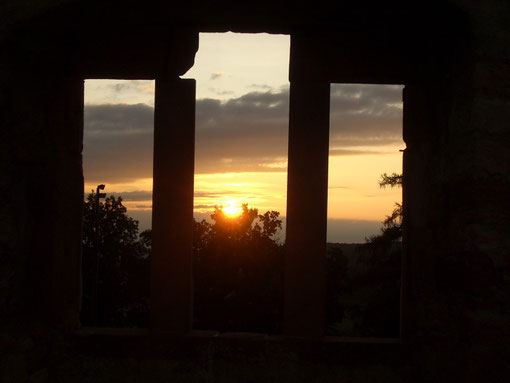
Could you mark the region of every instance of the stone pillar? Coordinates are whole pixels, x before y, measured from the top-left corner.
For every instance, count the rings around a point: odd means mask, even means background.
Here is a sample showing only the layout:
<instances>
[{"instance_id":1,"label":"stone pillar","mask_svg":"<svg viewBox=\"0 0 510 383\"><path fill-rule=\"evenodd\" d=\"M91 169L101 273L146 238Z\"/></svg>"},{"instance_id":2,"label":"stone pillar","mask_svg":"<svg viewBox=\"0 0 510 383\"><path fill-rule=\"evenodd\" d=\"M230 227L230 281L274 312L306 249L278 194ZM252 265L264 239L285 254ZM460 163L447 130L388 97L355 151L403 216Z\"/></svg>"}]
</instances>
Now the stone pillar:
<instances>
[{"instance_id":1,"label":"stone pillar","mask_svg":"<svg viewBox=\"0 0 510 383\"><path fill-rule=\"evenodd\" d=\"M436 254L430 252L434 237L428 225L431 208L429 200L431 189L430 180L433 164L431 157L432 146L430 142L434 125L431 116L433 109L428 100L426 86L417 84L406 84L403 93L403 137L406 144L403 159L403 250L401 276L401 338L404 343L414 343L419 319L417 301L424 299L424 294L419 293L433 288L429 280L427 288L427 281L430 277L431 261Z\"/></svg>"},{"instance_id":2,"label":"stone pillar","mask_svg":"<svg viewBox=\"0 0 510 383\"><path fill-rule=\"evenodd\" d=\"M459 196L450 196L448 182L451 163L447 134L446 118L442 117L441 107L444 102L438 95L445 95L445 90L431 80L406 85L403 92L404 109L403 114L403 136L406 146L403 161L403 247L401 282L401 341L408 344L423 343L428 335L445 326L445 306L441 306L444 295L439 292L441 281L441 265L448 260L449 229L451 202Z\"/></svg>"},{"instance_id":3,"label":"stone pillar","mask_svg":"<svg viewBox=\"0 0 510 383\"><path fill-rule=\"evenodd\" d=\"M324 267L326 251L328 177L330 84L322 82L292 81L290 89L288 176L286 244L284 295L284 334L292 336L320 336L324 334L325 271Z\"/></svg>"},{"instance_id":4,"label":"stone pillar","mask_svg":"<svg viewBox=\"0 0 510 383\"><path fill-rule=\"evenodd\" d=\"M192 325L192 241L193 219L194 151L195 112L195 80L159 78L156 81L154 131L154 163L151 277L150 326L152 330L185 332L190 330Z\"/></svg>"},{"instance_id":5,"label":"stone pillar","mask_svg":"<svg viewBox=\"0 0 510 383\"><path fill-rule=\"evenodd\" d=\"M51 323L67 329L78 327L81 302L81 247L83 200L82 150L84 81L70 72L57 77L50 77L44 81L47 91L40 94L47 97L45 106L46 120L45 132L50 138L41 145L51 142L51 147L44 149L49 153L39 158L40 164L34 166L36 176L30 182L31 198L39 198L42 202L36 216L37 227L35 237L36 241L33 253L39 259L31 264L34 280L49 278L49 302L45 300L34 304L49 303L49 306L41 311L51 310ZM46 277L37 265L48 260L45 256L50 253L50 271Z\"/></svg>"}]
</instances>

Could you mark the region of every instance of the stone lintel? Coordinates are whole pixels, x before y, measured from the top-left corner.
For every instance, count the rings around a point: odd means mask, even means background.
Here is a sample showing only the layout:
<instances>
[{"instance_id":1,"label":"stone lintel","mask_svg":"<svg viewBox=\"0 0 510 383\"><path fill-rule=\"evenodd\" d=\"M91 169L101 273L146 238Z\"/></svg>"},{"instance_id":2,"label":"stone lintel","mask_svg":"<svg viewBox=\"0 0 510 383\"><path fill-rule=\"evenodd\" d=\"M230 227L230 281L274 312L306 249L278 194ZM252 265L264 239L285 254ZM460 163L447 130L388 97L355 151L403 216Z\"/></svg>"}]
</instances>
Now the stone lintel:
<instances>
[{"instance_id":1,"label":"stone lintel","mask_svg":"<svg viewBox=\"0 0 510 383\"><path fill-rule=\"evenodd\" d=\"M324 31L320 33L296 34L291 35L291 55L289 76L291 82L300 80L317 81L333 83L361 83L384 84L403 84L410 75L411 59L404 51L395 47L395 42L381 41L364 37L352 32L337 33Z\"/></svg>"},{"instance_id":2,"label":"stone lintel","mask_svg":"<svg viewBox=\"0 0 510 383\"><path fill-rule=\"evenodd\" d=\"M184 74L193 66L195 55L198 49L198 31L190 29L174 28L163 26L148 26L141 28L130 28L110 30L104 28L82 33L79 52L77 61L83 78L90 79L120 78L125 79L155 79L159 74L164 73L174 76L179 76Z\"/></svg>"}]
</instances>

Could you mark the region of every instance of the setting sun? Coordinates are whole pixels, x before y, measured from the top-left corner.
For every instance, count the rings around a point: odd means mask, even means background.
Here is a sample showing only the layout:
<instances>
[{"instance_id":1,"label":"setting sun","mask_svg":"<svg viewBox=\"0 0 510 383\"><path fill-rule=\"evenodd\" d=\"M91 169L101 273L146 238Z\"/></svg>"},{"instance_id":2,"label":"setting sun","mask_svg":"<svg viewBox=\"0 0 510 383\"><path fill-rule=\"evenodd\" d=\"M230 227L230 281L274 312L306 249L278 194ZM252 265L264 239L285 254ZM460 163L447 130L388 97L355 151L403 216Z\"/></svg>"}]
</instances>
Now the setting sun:
<instances>
[{"instance_id":1,"label":"setting sun","mask_svg":"<svg viewBox=\"0 0 510 383\"><path fill-rule=\"evenodd\" d=\"M242 212L242 207L238 205L233 204L222 208L223 212L228 216L230 217L234 217L240 215Z\"/></svg>"}]
</instances>

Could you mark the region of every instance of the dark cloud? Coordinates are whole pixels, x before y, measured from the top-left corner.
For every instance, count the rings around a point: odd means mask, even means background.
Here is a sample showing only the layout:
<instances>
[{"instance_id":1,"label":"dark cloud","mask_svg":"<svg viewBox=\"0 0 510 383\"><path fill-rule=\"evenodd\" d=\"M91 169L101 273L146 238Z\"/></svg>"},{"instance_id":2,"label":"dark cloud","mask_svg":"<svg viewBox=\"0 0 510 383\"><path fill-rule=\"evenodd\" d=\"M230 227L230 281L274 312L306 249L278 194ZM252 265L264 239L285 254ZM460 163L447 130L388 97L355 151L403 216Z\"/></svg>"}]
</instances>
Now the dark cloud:
<instances>
[{"instance_id":1,"label":"dark cloud","mask_svg":"<svg viewBox=\"0 0 510 383\"><path fill-rule=\"evenodd\" d=\"M251 92L241 97L223 102L212 99L197 100L197 167L199 172L213 172L223 168L227 171L284 171L285 167L269 167L276 157L287 158L288 114L288 89L280 92ZM331 155L381 154L375 147L394 144L401 142L402 131L401 86L333 85L331 98ZM355 148L355 147L374 147L373 150ZM225 163L224 159L231 160Z\"/></svg>"},{"instance_id":2,"label":"dark cloud","mask_svg":"<svg viewBox=\"0 0 510 383\"><path fill-rule=\"evenodd\" d=\"M219 78L223 76L225 74L222 72L213 72L215 73L211 73L210 80L214 80Z\"/></svg>"},{"instance_id":3,"label":"dark cloud","mask_svg":"<svg viewBox=\"0 0 510 383\"><path fill-rule=\"evenodd\" d=\"M223 96L229 96L234 94L234 91L223 90L219 90L215 88L208 88L208 90L216 94L216 95Z\"/></svg>"},{"instance_id":4,"label":"dark cloud","mask_svg":"<svg viewBox=\"0 0 510 383\"><path fill-rule=\"evenodd\" d=\"M125 191L121 192L111 192L107 193L108 195L121 196L124 201L145 201L152 200L152 191L133 191L129 192Z\"/></svg>"},{"instance_id":5,"label":"dark cloud","mask_svg":"<svg viewBox=\"0 0 510 383\"><path fill-rule=\"evenodd\" d=\"M269 90L273 88L272 87L268 85L264 84L251 84L247 87L249 88L265 90Z\"/></svg>"},{"instance_id":6,"label":"dark cloud","mask_svg":"<svg viewBox=\"0 0 510 383\"><path fill-rule=\"evenodd\" d=\"M145 201L152 200L152 191L122 191L118 192L116 191L107 193L108 196L112 195L117 197L121 196L124 201ZM209 198L214 199L226 195L242 195L246 194L245 192L228 190L218 192L202 191L195 191L193 195L197 198Z\"/></svg>"},{"instance_id":7,"label":"dark cloud","mask_svg":"<svg viewBox=\"0 0 510 383\"><path fill-rule=\"evenodd\" d=\"M216 205L211 205L197 204L199 205L194 205L194 209L211 209L211 211L213 211L215 206Z\"/></svg>"},{"instance_id":8,"label":"dark cloud","mask_svg":"<svg viewBox=\"0 0 510 383\"><path fill-rule=\"evenodd\" d=\"M387 154L391 152L386 152L371 150L362 150L340 149L330 149L329 153L331 157L332 156L336 156L355 155L374 155ZM388 141L387 145L388 144L395 143L392 141Z\"/></svg>"},{"instance_id":9,"label":"dark cloud","mask_svg":"<svg viewBox=\"0 0 510 383\"><path fill-rule=\"evenodd\" d=\"M85 179L89 182L116 182L131 181L135 179L152 177L153 129L153 108L144 104L128 105L116 104L114 105L86 105L84 113L85 132L84 137L84 151L83 149Z\"/></svg>"},{"instance_id":10,"label":"dark cloud","mask_svg":"<svg viewBox=\"0 0 510 383\"><path fill-rule=\"evenodd\" d=\"M246 194L246 193L238 191L232 191L228 190L226 191L217 192L203 191L196 191L194 192L194 196L200 198L214 198L219 197L225 195L242 195Z\"/></svg>"},{"instance_id":11,"label":"dark cloud","mask_svg":"<svg viewBox=\"0 0 510 383\"><path fill-rule=\"evenodd\" d=\"M123 92L131 87L131 84L119 83L121 84L117 84L111 85L113 91L117 93Z\"/></svg>"},{"instance_id":12,"label":"dark cloud","mask_svg":"<svg viewBox=\"0 0 510 383\"><path fill-rule=\"evenodd\" d=\"M152 209L152 204L138 204L140 205L136 205L134 206L138 209Z\"/></svg>"},{"instance_id":13,"label":"dark cloud","mask_svg":"<svg viewBox=\"0 0 510 383\"><path fill-rule=\"evenodd\" d=\"M332 84L331 89L331 105L330 109L331 117L331 146L336 147L369 146L378 146L398 143L402 141L402 86L388 86L345 84Z\"/></svg>"},{"instance_id":14,"label":"dark cloud","mask_svg":"<svg viewBox=\"0 0 510 383\"><path fill-rule=\"evenodd\" d=\"M282 171L282 169L268 167L278 157L286 157L287 153L288 111L288 93L252 92L243 96L223 102L213 99L207 99L197 100L197 160L196 164L198 172L208 173L220 171Z\"/></svg>"},{"instance_id":15,"label":"dark cloud","mask_svg":"<svg viewBox=\"0 0 510 383\"><path fill-rule=\"evenodd\" d=\"M215 99L198 99L196 106L196 173L254 171L286 171L285 160L287 156L288 117L289 97L288 89L283 88L280 92L251 92L240 97L223 101ZM150 177L152 173L153 108L144 104L130 105L87 105L85 109L85 138L84 142L85 176L88 182L108 180L114 182ZM331 100L331 155L379 154L375 147L401 142L402 129L401 86L332 85ZM373 147L373 151L366 148Z\"/></svg>"}]
</instances>

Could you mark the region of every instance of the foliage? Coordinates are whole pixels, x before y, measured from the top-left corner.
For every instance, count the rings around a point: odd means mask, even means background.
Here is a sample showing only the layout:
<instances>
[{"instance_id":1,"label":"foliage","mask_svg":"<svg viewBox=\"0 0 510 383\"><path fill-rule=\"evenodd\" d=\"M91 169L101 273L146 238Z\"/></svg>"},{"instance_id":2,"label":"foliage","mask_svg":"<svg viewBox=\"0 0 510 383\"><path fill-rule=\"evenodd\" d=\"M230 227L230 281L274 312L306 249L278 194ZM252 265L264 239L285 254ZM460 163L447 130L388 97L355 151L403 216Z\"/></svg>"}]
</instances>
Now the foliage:
<instances>
[{"instance_id":1,"label":"foliage","mask_svg":"<svg viewBox=\"0 0 510 383\"><path fill-rule=\"evenodd\" d=\"M354 274L343 271L346 275L345 284L329 294L330 310L332 314L328 316L329 330L331 334L349 336L399 337L400 295L400 279L402 244L402 218L403 210L401 204L396 203L394 209L390 215L385 218L380 234L366 238L366 242L358 247L356 260L362 271ZM402 183L402 175L394 173L390 176L385 173L381 177L379 183L381 187L400 187Z\"/></svg>"},{"instance_id":2,"label":"foliage","mask_svg":"<svg viewBox=\"0 0 510 383\"><path fill-rule=\"evenodd\" d=\"M328 244L326 259L326 297L325 301L326 321L330 326L330 332L335 335L353 335L352 331L353 329L352 323L347 323L345 308L341 301L341 295L352 291L351 286L352 282L351 277L348 273L349 267L349 261L340 247Z\"/></svg>"},{"instance_id":3,"label":"foliage","mask_svg":"<svg viewBox=\"0 0 510 383\"><path fill-rule=\"evenodd\" d=\"M195 309L195 327L225 331L279 332L280 323L282 270L282 246L277 243L276 236L281 226L278 212L271 210L259 216L258 210L243 205L241 214L236 217L228 217L222 209L217 207L211 216L213 223L203 221L195 224L194 251Z\"/></svg>"},{"instance_id":4,"label":"foliage","mask_svg":"<svg viewBox=\"0 0 510 383\"><path fill-rule=\"evenodd\" d=\"M278 332L280 324L282 265L282 247L277 241L277 235L282 226L278 211L270 211L259 215L257 210L243 205L241 214L236 217L228 217L221 208L216 208L211 217L212 223L206 221L194 222L193 256L195 284L195 327L227 331L253 331ZM98 203L91 193L84 204L83 237L83 275L84 285L82 323L86 325L121 327L130 326L147 327L151 241L152 230L146 230L138 234L138 222L126 215L126 209L122 203L122 198L111 196Z\"/></svg>"},{"instance_id":5,"label":"foliage","mask_svg":"<svg viewBox=\"0 0 510 383\"><path fill-rule=\"evenodd\" d=\"M84 204L82 245L83 303L81 318L83 324L95 326L122 326L131 325L146 326L149 268L149 247L146 235L143 232L140 239L138 235L138 222L125 214L127 209L123 206L121 197L110 196L98 203L94 194L90 194Z\"/></svg>"},{"instance_id":6,"label":"foliage","mask_svg":"<svg viewBox=\"0 0 510 383\"><path fill-rule=\"evenodd\" d=\"M272 210L260 215L257 209L243 205L241 215L232 218L216 206L210 221L194 221L193 234L194 301L194 328L224 331L244 331L274 333L281 332L283 284L283 247L277 239L282 226L278 212ZM87 325L122 327L129 326L147 327L149 288L149 269L151 246L151 229L138 233L138 222L127 216L121 197L109 197L98 204L91 193L84 204L83 239L83 269L84 291L82 322ZM328 244L326 260L326 318L330 334L348 336L399 336L399 306L402 206L397 203L393 212L385 218L380 234L367 238L365 244L358 246L355 256L343 254L344 246ZM398 187L402 181L402 176L384 174L380 182L381 186ZM98 289L96 302L95 296L96 276Z\"/></svg>"},{"instance_id":7,"label":"foliage","mask_svg":"<svg viewBox=\"0 0 510 383\"><path fill-rule=\"evenodd\" d=\"M379 181L379 185L381 188L385 188L387 186L392 187L390 188L397 187L398 187L402 185L403 178L402 174L393 173L390 175L386 174L388 173L383 173L380 180Z\"/></svg>"}]
</instances>

